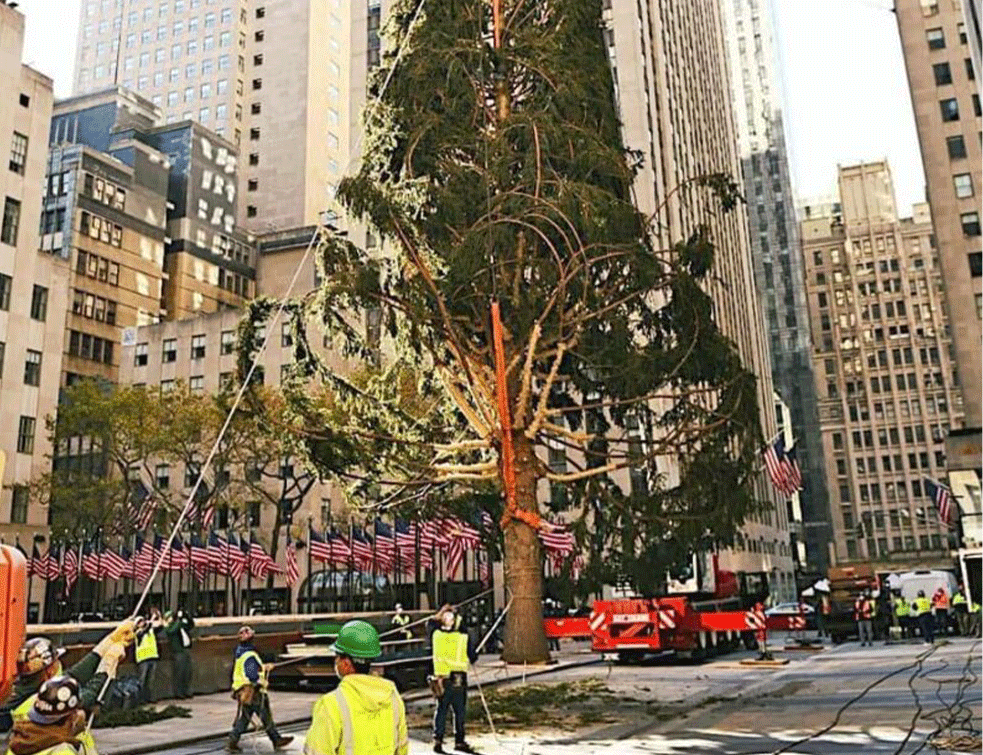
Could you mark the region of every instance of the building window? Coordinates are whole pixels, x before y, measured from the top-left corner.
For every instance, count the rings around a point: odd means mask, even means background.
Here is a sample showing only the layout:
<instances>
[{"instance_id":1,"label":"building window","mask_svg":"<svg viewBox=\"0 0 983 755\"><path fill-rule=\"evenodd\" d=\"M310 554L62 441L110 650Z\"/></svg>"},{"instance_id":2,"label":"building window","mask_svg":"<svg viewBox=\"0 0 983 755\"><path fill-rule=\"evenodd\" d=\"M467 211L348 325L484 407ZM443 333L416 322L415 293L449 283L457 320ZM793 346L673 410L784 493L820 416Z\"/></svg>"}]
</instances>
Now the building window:
<instances>
[{"instance_id":1,"label":"building window","mask_svg":"<svg viewBox=\"0 0 983 755\"><path fill-rule=\"evenodd\" d=\"M256 127L251 127L249 135L251 141L258 141L260 138L260 128Z\"/></svg>"},{"instance_id":2,"label":"building window","mask_svg":"<svg viewBox=\"0 0 983 755\"><path fill-rule=\"evenodd\" d=\"M247 182L247 191L254 192L258 190L258 179L250 178Z\"/></svg>"},{"instance_id":3,"label":"building window","mask_svg":"<svg viewBox=\"0 0 983 755\"><path fill-rule=\"evenodd\" d=\"M29 496L27 487L22 485L14 485L12 488L11 511L10 523L27 524Z\"/></svg>"},{"instance_id":4,"label":"building window","mask_svg":"<svg viewBox=\"0 0 983 755\"><path fill-rule=\"evenodd\" d=\"M971 58L965 58L964 62L967 78L971 81L975 80L975 69Z\"/></svg>"},{"instance_id":5,"label":"building window","mask_svg":"<svg viewBox=\"0 0 983 755\"><path fill-rule=\"evenodd\" d=\"M968 173L953 175L954 188L957 198L968 198L973 196L974 192L971 175Z\"/></svg>"},{"instance_id":6,"label":"building window","mask_svg":"<svg viewBox=\"0 0 983 755\"><path fill-rule=\"evenodd\" d=\"M204 358L206 351L206 335L202 334L192 335L191 344L191 359L195 360Z\"/></svg>"},{"instance_id":7,"label":"building window","mask_svg":"<svg viewBox=\"0 0 983 755\"><path fill-rule=\"evenodd\" d=\"M189 389L194 392L200 392L204 390L204 376L199 375L197 376L191 376L189 379Z\"/></svg>"},{"instance_id":8,"label":"building window","mask_svg":"<svg viewBox=\"0 0 983 755\"><path fill-rule=\"evenodd\" d=\"M135 366L146 366L148 363L148 344L147 342L135 344L134 361Z\"/></svg>"},{"instance_id":9,"label":"building window","mask_svg":"<svg viewBox=\"0 0 983 755\"><path fill-rule=\"evenodd\" d=\"M9 164L9 169L14 172L23 175L25 170L28 141L28 137L14 131L12 141L11 154Z\"/></svg>"},{"instance_id":10,"label":"building window","mask_svg":"<svg viewBox=\"0 0 983 755\"><path fill-rule=\"evenodd\" d=\"M257 166L259 163L259 153L250 153L248 160L250 166Z\"/></svg>"},{"instance_id":11,"label":"building window","mask_svg":"<svg viewBox=\"0 0 983 755\"><path fill-rule=\"evenodd\" d=\"M971 94L973 104L974 114L977 117L981 117L982 112L981 111L981 103L979 94Z\"/></svg>"},{"instance_id":12,"label":"building window","mask_svg":"<svg viewBox=\"0 0 983 755\"><path fill-rule=\"evenodd\" d=\"M255 11L255 18L260 19L265 18L265 7L257 7Z\"/></svg>"},{"instance_id":13,"label":"building window","mask_svg":"<svg viewBox=\"0 0 983 755\"><path fill-rule=\"evenodd\" d=\"M257 30L254 34L254 42L260 42L264 41L265 37L265 30Z\"/></svg>"},{"instance_id":14,"label":"building window","mask_svg":"<svg viewBox=\"0 0 983 755\"><path fill-rule=\"evenodd\" d=\"M962 135L957 135L946 138L949 157L952 160L967 158L967 153L964 138Z\"/></svg>"},{"instance_id":15,"label":"building window","mask_svg":"<svg viewBox=\"0 0 983 755\"><path fill-rule=\"evenodd\" d=\"M983 276L983 253L978 252L968 254L968 262L971 276L975 278Z\"/></svg>"},{"instance_id":16,"label":"building window","mask_svg":"<svg viewBox=\"0 0 983 755\"><path fill-rule=\"evenodd\" d=\"M959 109L957 100L954 98L949 98L940 101L940 105L941 115L943 122L953 122L959 120Z\"/></svg>"},{"instance_id":17,"label":"building window","mask_svg":"<svg viewBox=\"0 0 983 755\"><path fill-rule=\"evenodd\" d=\"M41 377L42 352L28 349L25 363L24 382L26 385L39 386Z\"/></svg>"},{"instance_id":18,"label":"building window","mask_svg":"<svg viewBox=\"0 0 983 755\"><path fill-rule=\"evenodd\" d=\"M177 353L177 342L175 338L168 339L164 339L162 349L162 363L171 363L176 361Z\"/></svg>"},{"instance_id":19,"label":"building window","mask_svg":"<svg viewBox=\"0 0 983 755\"><path fill-rule=\"evenodd\" d=\"M9 311L10 300L12 285L12 279L10 276L0 273L0 310Z\"/></svg>"},{"instance_id":20,"label":"building window","mask_svg":"<svg viewBox=\"0 0 983 755\"><path fill-rule=\"evenodd\" d=\"M944 49L946 45L943 31L940 27L926 30L926 37L929 49L932 50Z\"/></svg>"},{"instance_id":21,"label":"building window","mask_svg":"<svg viewBox=\"0 0 983 755\"><path fill-rule=\"evenodd\" d=\"M952 84L952 75L950 65L946 62L935 64L932 66L936 86L940 86Z\"/></svg>"},{"instance_id":22,"label":"building window","mask_svg":"<svg viewBox=\"0 0 983 755\"><path fill-rule=\"evenodd\" d=\"M19 227L21 207L21 202L10 197L6 197L5 200L2 224L0 228L0 241L12 246L16 245Z\"/></svg>"},{"instance_id":23,"label":"building window","mask_svg":"<svg viewBox=\"0 0 983 755\"><path fill-rule=\"evenodd\" d=\"M170 486L170 465L165 463L157 464L155 468L155 484L158 489L168 489Z\"/></svg>"},{"instance_id":24,"label":"building window","mask_svg":"<svg viewBox=\"0 0 983 755\"><path fill-rule=\"evenodd\" d=\"M960 44L965 45L968 43L968 38L967 36L965 23L959 22L957 27L960 41Z\"/></svg>"},{"instance_id":25,"label":"building window","mask_svg":"<svg viewBox=\"0 0 983 755\"><path fill-rule=\"evenodd\" d=\"M289 347L293 345L293 339L291 322L283 322L281 325L281 347Z\"/></svg>"},{"instance_id":26,"label":"building window","mask_svg":"<svg viewBox=\"0 0 983 755\"><path fill-rule=\"evenodd\" d=\"M34 441L36 422L35 417L25 416L20 416L17 444L17 453L32 454L34 449Z\"/></svg>"},{"instance_id":27,"label":"building window","mask_svg":"<svg viewBox=\"0 0 983 755\"><path fill-rule=\"evenodd\" d=\"M19 97L19 105L26 108L30 106L30 96L26 94L21 93Z\"/></svg>"},{"instance_id":28,"label":"building window","mask_svg":"<svg viewBox=\"0 0 983 755\"><path fill-rule=\"evenodd\" d=\"M235 335L234 331L229 330L227 331L222 331L220 338L220 353L223 355L227 355L232 354L235 348Z\"/></svg>"},{"instance_id":29,"label":"building window","mask_svg":"<svg viewBox=\"0 0 983 755\"><path fill-rule=\"evenodd\" d=\"M978 319L983 319L983 294L977 293L975 296L975 302L977 315ZM3 344L0 342L0 377L2 377Z\"/></svg>"},{"instance_id":30,"label":"building window","mask_svg":"<svg viewBox=\"0 0 983 755\"><path fill-rule=\"evenodd\" d=\"M969 236L981 236L979 216L978 212L961 213L961 224L964 235Z\"/></svg>"},{"instance_id":31,"label":"building window","mask_svg":"<svg viewBox=\"0 0 983 755\"><path fill-rule=\"evenodd\" d=\"M44 321L46 316L48 297L48 288L34 284L33 288L30 314L31 318L40 321Z\"/></svg>"},{"instance_id":32,"label":"building window","mask_svg":"<svg viewBox=\"0 0 983 755\"><path fill-rule=\"evenodd\" d=\"M253 218L257 216L257 207L253 205L247 205L247 217Z\"/></svg>"}]
</instances>

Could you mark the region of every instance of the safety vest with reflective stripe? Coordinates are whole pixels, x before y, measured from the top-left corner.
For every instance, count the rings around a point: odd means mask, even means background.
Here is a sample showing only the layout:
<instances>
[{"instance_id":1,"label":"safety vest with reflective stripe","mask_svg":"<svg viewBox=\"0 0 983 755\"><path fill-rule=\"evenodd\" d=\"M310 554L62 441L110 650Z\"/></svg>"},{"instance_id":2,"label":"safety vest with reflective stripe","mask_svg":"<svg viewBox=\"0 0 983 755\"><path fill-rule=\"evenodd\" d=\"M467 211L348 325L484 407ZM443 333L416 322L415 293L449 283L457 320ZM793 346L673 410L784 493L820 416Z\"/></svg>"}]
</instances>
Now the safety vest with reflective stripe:
<instances>
[{"instance_id":1,"label":"safety vest with reflective stripe","mask_svg":"<svg viewBox=\"0 0 983 755\"><path fill-rule=\"evenodd\" d=\"M158 645L155 633L153 628L144 634L140 639L135 650L135 658L137 663L149 660L155 660L159 659L159 652Z\"/></svg>"},{"instance_id":2,"label":"safety vest with reflective stripe","mask_svg":"<svg viewBox=\"0 0 983 755\"><path fill-rule=\"evenodd\" d=\"M965 596L961 593L957 593L953 596L952 603L953 607L966 604L966 600Z\"/></svg>"},{"instance_id":3,"label":"safety vest with reflective stripe","mask_svg":"<svg viewBox=\"0 0 983 755\"><path fill-rule=\"evenodd\" d=\"M314 706L311 725L305 740L304 755L408 755L408 740L405 729L405 724L401 727L404 709L396 687L392 684L390 716L384 710L371 712L348 697L344 681L334 691L323 696Z\"/></svg>"},{"instance_id":4,"label":"safety vest with reflective stripe","mask_svg":"<svg viewBox=\"0 0 983 755\"><path fill-rule=\"evenodd\" d=\"M917 597L912 603L913 608L916 615L920 615L931 612L931 604L928 598L922 597Z\"/></svg>"},{"instance_id":5,"label":"safety vest with reflective stripe","mask_svg":"<svg viewBox=\"0 0 983 755\"><path fill-rule=\"evenodd\" d=\"M19 721L24 721L28 719L28 714L33 707L38 695L35 693L14 709L11 714L12 719L15 723ZM95 747L95 743L90 730L88 728L77 737L80 743L85 749L82 751L87 755L94 755L96 752ZM58 747L69 747L65 752L70 752L74 754L77 751L69 745L58 745ZM44 754L50 751L45 749ZM57 755L61 755L60 749ZM36 755L43 755L39 753Z\"/></svg>"},{"instance_id":6,"label":"safety vest with reflective stripe","mask_svg":"<svg viewBox=\"0 0 983 755\"><path fill-rule=\"evenodd\" d=\"M267 686L267 679L266 672L261 658L255 650L249 650L236 659L233 672L232 688L234 692L248 685L255 684L247 676L245 670L245 665L247 660L253 658L260 666L258 686L265 689Z\"/></svg>"},{"instance_id":7,"label":"safety vest with reflective stripe","mask_svg":"<svg viewBox=\"0 0 983 755\"><path fill-rule=\"evenodd\" d=\"M948 610L949 605L949 597L947 593L943 591L939 591L933 598L933 602L936 608Z\"/></svg>"},{"instance_id":8,"label":"safety vest with reflective stripe","mask_svg":"<svg viewBox=\"0 0 983 755\"><path fill-rule=\"evenodd\" d=\"M86 745L81 750L67 743L63 743L43 750L34 755L97 755L94 746L90 747Z\"/></svg>"},{"instance_id":9,"label":"safety vest with reflective stripe","mask_svg":"<svg viewBox=\"0 0 983 755\"><path fill-rule=\"evenodd\" d=\"M905 601L900 601L900 600L895 603L895 613L898 618L905 618L909 616L910 612L910 605Z\"/></svg>"},{"instance_id":10,"label":"safety vest with reflective stripe","mask_svg":"<svg viewBox=\"0 0 983 755\"><path fill-rule=\"evenodd\" d=\"M392 617L392 624L400 627L404 626L410 623L410 617L405 614L397 614Z\"/></svg>"},{"instance_id":11,"label":"safety vest with reflective stripe","mask_svg":"<svg viewBox=\"0 0 983 755\"><path fill-rule=\"evenodd\" d=\"M437 629L433 634L432 639L434 675L439 676L448 676L453 672L467 672L468 668L467 646L468 635L458 632L447 632Z\"/></svg>"},{"instance_id":12,"label":"safety vest with reflective stripe","mask_svg":"<svg viewBox=\"0 0 983 755\"><path fill-rule=\"evenodd\" d=\"M858 599L855 603L854 616L855 620L867 620L871 619L873 610L871 602L866 599Z\"/></svg>"}]
</instances>

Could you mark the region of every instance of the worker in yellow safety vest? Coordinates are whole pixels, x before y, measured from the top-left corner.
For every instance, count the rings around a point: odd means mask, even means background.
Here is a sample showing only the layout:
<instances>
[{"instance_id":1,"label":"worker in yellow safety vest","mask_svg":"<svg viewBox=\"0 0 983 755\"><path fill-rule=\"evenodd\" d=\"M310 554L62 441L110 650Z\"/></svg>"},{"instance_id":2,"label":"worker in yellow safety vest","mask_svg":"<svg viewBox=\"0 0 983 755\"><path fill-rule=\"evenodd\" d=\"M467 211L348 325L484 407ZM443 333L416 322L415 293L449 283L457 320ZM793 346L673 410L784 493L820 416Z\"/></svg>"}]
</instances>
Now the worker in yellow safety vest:
<instances>
[{"instance_id":1,"label":"worker in yellow safety vest","mask_svg":"<svg viewBox=\"0 0 983 755\"><path fill-rule=\"evenodd\" d=\"M272 715L268 692L268 673L271 667L264 664L253 643L254 632L250 626L243 626L238 631L239 644L236 648L232 682L232 695L239 703L237 715L226 749L230 752L242 752L239 740L248 728L254 715L259 717L275 750L281 750L293 741L293 736L282 736L276 728Z\"/></svg>"},{"instance_id":2,"label":"worker in yellow safety vest","mask_svg":"<svg viewBox=\"0 0 983 755\"><path fill-rule=\"evenodd\" d=\"M917 619L921 632L925 644L934 644L934 627L935 621L930 600L926 597L924 590L919 590L916 598L912 603L912 613Z\"/></svg>"},{"instance_id":3,"label":"worker in yellow safety vest","mask_svg":"<svg viewBox=\"0 0 983 755\"><path fill-rule=\"evenodd\" d=\"M134 623L126 621L101 640L89 655L98 658L98 664L84 683L72 674L55 676L43 682L38 691L30 700L30 705L25 712L23 704L14 712L14 722L8 755L96 755L95 743L86 725L88 715L100 704L99 695L108 681L115 678L119 662L126 654L126 648L134 641Z\"/></svg>"},{"instance_id":4,"label":"worker in yellow safety vest","mask_svg":"<svg viewBox=\"0 0 983 755\"><path fill-rule=\"evenodd\" d=\"M901 637L906 640L911 633L911 619L910 621L911 606L906 600L904 596L900 594L895 599L894 609L896 618L901 631Z\"/></svg>"},{"instance_id":5,"label":"worker in yellow safety vest","mask_svg":"<svg viewBox=\"0 0 983 755\"><path fill-rule=\"evenodd\" d=\"M968 604L965 597L963 585L960 583L958 589L953 595L951 601L952 610L955 615L957 629L959 636L966 636L968 632L969 619Z\"/></svg>"},{"instance_id":6,"label":"worker in yellow safety vest","mask_svg":"<svg viewBox=\"0 0 983 755\"><path fill-rule=\"evenodd\" d=\"M311 725L305 737L304 755L408 755L409 747L404 704L393 682L371 673L371 661L382 655L378 633L373 626L364 621L352 620L342 627L332 648L335 655L335 672L340 680L336 689L320 698L314 705Z\"/></svg>"},{"instance_id":7,"label":"worker in yellow safety vest","mask_svg":"<svg viewBox=\"0 0 983 755\"><path fill-rule=\"evenodd\" d=\"M440 615L440 626L431 634L433 666L433 690L438 700L433 723L434 753L444 753L443 742L448 711L453 709L455 734L455 751L469 753L475 752L465 741L465 723L467 703L467 673L470 663L477 661L477 655L470 646L468 635L461 625L459 618L451 608L446 607Z\"/></svg>"},{"instance_id":8,"label":"worker in yellow safety vest","mask_svg":"<svg viewBox=\"0 0 983 755\"><path fill-rule=\"evenodd\" d=\"M149 618L138 622L136 632L135 661L137 665L140 684L140 699L142 703L152 703L156 701L153 692L153 688L156 672L156 668L160 657L157 636L157 632L163 625L162 617L158 608L152 607Z\"/></svg>"},{"instance_id":9,"label":"worker in yellow safety vest","mask_svg":"<svg viewBox=\"0 0 983 755\"><path fill-rule=\"evenodd\" d=\"M411 622L410 616L404 613L402 603L397 603L394 608L394 614L391 620L391 624L402 631L398 633L406 640L413 640L413 634L411 630L406 628Z\"/></svg>"}]
</instances>

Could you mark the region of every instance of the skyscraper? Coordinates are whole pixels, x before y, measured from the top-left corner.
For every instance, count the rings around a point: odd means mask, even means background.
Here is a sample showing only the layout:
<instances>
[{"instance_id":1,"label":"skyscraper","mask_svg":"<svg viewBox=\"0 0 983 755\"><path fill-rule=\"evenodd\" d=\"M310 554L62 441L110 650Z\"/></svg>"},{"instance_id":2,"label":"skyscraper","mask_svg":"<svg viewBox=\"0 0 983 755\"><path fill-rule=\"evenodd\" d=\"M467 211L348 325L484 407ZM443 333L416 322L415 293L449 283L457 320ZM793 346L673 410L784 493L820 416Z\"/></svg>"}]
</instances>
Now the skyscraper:
<instances>
[{"instance_id":1,"label":"skyscraper","mask_svg":"<svg viewBox=\"0 0 983 755\"><path fill-rule=\"evenodd\" d=\"M736 344L745 365L757 375L763 435L770 440L777 432L770 362L764 321L756 291L745 209L739 205L733 212L724 214L705 190L692 185L695 178L719 172L739 178L741 170L732 104L724 26L717 0L652 0L642 3L607 3L607 36L626 147L638 153L640 162L634 189L640 210L653 216L652 233L662 249L688 236L700 224L707 223L716 246L714 282L707 284L721 328ZM773 503L769 509L746 523L734 549L721 554L721 567L738 572L767 572L773 595L785 600L795 596L787 505L776 497L761 475L756 483L758 498Z\"/></svg>"},{"instance_id":2,"label":"skyscraper","mask_svg":"<svg viewBox=\"0 0 983 755\"><path fill-rule=\"evenodd\" d=\"M955 352L955 365L968 427L981 428L981 389L983 353L981 349L981 318L983 314L983 260L980 216L981 174L980 132L983 125L976 68L970 43L971 35L978 40L980 27L967 27L961 0L896 0L895 6L926 177L928 196L939 252Z\"/></svg>"},{"instance_id":3,"label":"skyscraper","mask_svg":"<svg viewBox=\"0 0 983 755\"><path fill-rule=\"evenodd\" d=\"M824 571L827 560L827 546L830 536L828 493L826 489L822 450L818 445L818 415L813 375L803 266L783 123L769 0L726 0L720 4L725 19L739 153L742 165L755 279L762 301L770 342L771 367L775 387L790 411L798 460L803 473L803 488L798 494L803 519L802 530L793 534L805 545L805 565L812 571Z\"/></svg>"},{"instance_id":4,"label":"skyscraper","mask_svg":"<svg viewBox=\"0 0 983 755\"><path fill-rule=\"evenodd\" d=\"M952 381L949 329L943 301L941 254L932 242L935 238L927 206L915 206L912 218L899 219L888 164L880 162L839 168L840 205L803 208L802 232L821 426L821 441L826 460L827 483L833 502L834 558L838 561L869 560L885 564L909 562L945 564L950 559L946 525L940 521L925 483L945 475L945 439L950 429L961 427L962 413Z\"/></svg>"}]
</instances>

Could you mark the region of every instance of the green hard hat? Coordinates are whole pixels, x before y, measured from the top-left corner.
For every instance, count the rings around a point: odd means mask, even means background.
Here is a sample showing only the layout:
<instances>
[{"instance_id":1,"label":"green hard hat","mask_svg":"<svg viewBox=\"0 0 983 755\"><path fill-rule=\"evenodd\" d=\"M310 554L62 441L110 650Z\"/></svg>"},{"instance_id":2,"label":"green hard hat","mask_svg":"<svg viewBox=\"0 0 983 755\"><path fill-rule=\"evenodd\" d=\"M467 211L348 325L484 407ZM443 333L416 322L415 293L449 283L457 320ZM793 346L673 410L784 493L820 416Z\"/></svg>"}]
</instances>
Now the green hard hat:
<instances>
[{"instance_id":1,"label":"green hard hat","mask_svg":"<svg viewBox=\"0 0 983 755\"><path fill-rule=\"evenodd\" d=\"M341 627L335 643L331 648L335 653L349 656L353 658L370 660L379 657L382 653L378 634L375 628L370 624L361 620L351 620Z\"/></svg>"}]
</instances>

